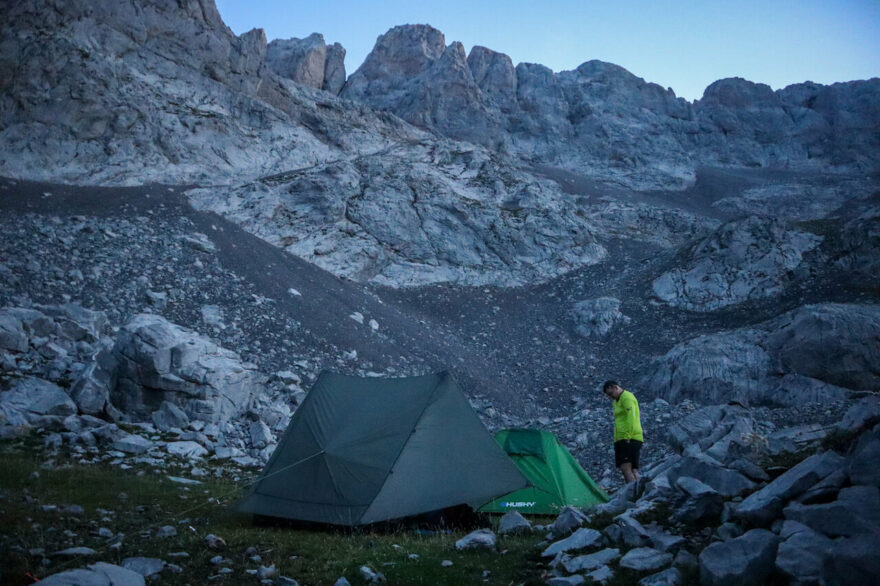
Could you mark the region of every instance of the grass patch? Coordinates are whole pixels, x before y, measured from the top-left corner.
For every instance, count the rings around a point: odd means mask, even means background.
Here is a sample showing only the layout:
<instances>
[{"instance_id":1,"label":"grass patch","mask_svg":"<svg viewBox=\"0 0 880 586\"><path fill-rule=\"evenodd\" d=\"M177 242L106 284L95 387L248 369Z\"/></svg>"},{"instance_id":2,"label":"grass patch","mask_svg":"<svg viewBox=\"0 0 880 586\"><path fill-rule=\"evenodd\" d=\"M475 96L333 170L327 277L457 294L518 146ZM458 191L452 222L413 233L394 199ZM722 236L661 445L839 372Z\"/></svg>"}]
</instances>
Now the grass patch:
<instances>
[{"instance_id":1,"label":"grass patch","mask_svg":"<svg viewBox=\"0 0 880 586\"><path fill-rule=\"evenodd\" d=\"M162 573L162 584L237 584L258 583L260 579L245 572L274 564L280 574L306 584L332 584L343 575L354 585L367 584L358 571L364 564L385 575L389 584L543 584L540 535L498 536L498 551L457 551L453 544L469 531L427 532L404 528L392 531L286 527L255 524L251 516L233 512L230 507L241 494L230 479L204 479L200 485L187 486L168 481L169 470L141 469L122 470L109 464L80 465L56 456L54 466L45 467L40 442L31 438L21 441L0 443L0 569L0 584L32 584L28 573L38 578L101 561L118 564L126 557L156 557L181 567L179 574L167 569ZM97 551L97 555L68 560L49 556L54 552L74 546L87 546ZM209 549L203 540L210 532L223 538L227 544L221 551ZM111 547L114 540L97 535L100 528L124 535L120 547ZM166 524L176 528L176 537L156 538L156 530ZM219 568L230 567L233 572L217 579ZM209 561L219 554L227 561L218 566ZM65 511L68 505L80 505L83 513ZM168 554L185 551L190 557L178 558ZM454 565L442 567L444 559Z\"/></svg>"}]
</instances>

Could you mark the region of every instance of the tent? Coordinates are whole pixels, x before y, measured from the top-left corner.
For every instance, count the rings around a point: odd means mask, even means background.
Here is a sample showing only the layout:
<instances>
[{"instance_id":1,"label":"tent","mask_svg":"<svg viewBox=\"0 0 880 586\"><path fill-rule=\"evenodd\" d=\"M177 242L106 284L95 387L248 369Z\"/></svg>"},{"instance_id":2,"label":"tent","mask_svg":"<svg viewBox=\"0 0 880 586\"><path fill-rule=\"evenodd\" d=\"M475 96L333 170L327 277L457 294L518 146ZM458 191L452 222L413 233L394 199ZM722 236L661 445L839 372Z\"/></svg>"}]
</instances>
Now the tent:
<instances>
[{"instance_id":1,"label":"tent","mask_svg":"<svg viewBox=\"0 0 880 586\"><path fill-rule=\"evenodd\" d=\"M544 514L557 514L562 507L569 505L583 508L609 501L608 497L597 485L552 433L533 429L506 429L498 432L495 437L498 442L534 486L511 492L484 505L479 510L483 512L505 512L516 510L521 513Z\"/></svg>"},{"instance_id":2,"label":"tent","mask_svg":"<svg viewBox=\"0 0 880 586\"><path fill-rule=\"evenodd\" d=\"M259 479L236 508L242 512L306 521L353 526L416 515L465 503L475 508L500 495L529 485L527 479L492 438L449 373L402 378L361 378L325 372L320 375L290 423Z\"/></svg>"}]
</instances>

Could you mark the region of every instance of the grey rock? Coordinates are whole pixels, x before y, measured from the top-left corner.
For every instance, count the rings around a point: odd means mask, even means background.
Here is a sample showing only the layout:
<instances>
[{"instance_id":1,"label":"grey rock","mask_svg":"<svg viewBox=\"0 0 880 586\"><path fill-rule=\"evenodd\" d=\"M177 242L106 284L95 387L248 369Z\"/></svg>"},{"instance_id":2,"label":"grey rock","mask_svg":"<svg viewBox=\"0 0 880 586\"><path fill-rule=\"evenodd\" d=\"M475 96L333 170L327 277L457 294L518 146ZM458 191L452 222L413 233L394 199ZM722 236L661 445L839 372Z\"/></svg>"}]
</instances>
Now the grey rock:
<instances>
[{"instance_id":1,"label":"grey rock","mask_svg":"<svg viewBox=\"0 0 880 586\"><path fill-rule=\"evenodd\" d=\"M630 547L639 547L646 546L650 541L650 535L640 522L625 512L614 519L614 525L619 528L619 540L624 544Z\"/></svg>"},{"instance_id":2,"label":"grey rock","mask_svg":"<svg viewBox=\"0 0 880 586\"><path fill-rule=\"evenodd\" d=\"M122 567L140 574L146 578L160 574L164 570L166 563L162 560L157 558L137 557L130 557L122 560Z\"/></svg>"},{"instance_id":3,"label":"grey rock","mask_svg":"<svg viewBox=\"0 0 880 586\"><path fill-rule=\"evenodd\" d=\"M715 535L719 538L724 541L736 538L744 534L743 528L736 524L731 522L726 522L718 526L715 531Z\"/></svg>"},{"instance_id":4,"label":"grey rock","mask_svg":"<svg viewBox=\"0 0 880 586\"><path fill-rule=\"evenodd\" d=\"M671 305L697 311L708 311L762 297L775 296L783 292L790 273L802 262L804 254L818 246L822 238L809 233L786 230L780 221L752 217L726 224L694 247L685 266L663 274L653 282L653 291L658 298Z\"/></svg>"},{"instance_id":5,"label":"grey rock","mask_svg":"<svg viewBox=\"0 0 880 586\"><path fill-rule=\"evenodd\" d=\"M43 579L40 583L58 586L145 586L144 576L123 567L103 562L88 565L88 569L80 569L70 570L48 576Z\"/></svg>"},{"instance_id":6,"label":"grey rock","mask_svg":"<svg viewBox=\"0 0 880 586\"><path fill-rule=\"evenodd\" d=\"M208 450L198 443L193 441L179 441L177 442L170 442L166 444L165 449L169 454L183 458L190 459L196 459L204 457L208 455Z\"/></svg>"},{"instance_id":7,"label":"grey rock","mask_svg":"<svg viewBox=\"0 0 880 586\"><path fill-rule=\"evenodd\" d=\"M880 486L880 471L875 463L880 460L880 425L876 425L871 431L862 434L852 452L847 458L846 465L846 471L853 484Z\"/></svg>"},{"instance_id":8,"label":"grey rock","mask_svg":"<svg viewBox=\"0 0 880 586\"><path fill-rule=\"evenodd\" d=\"M328 59L328 49L322 35L317 32L303 39L274 40L267 45L267 65L275 72L300 84L319 89L325 89L326 71ZM338 84L338 70L331 73L334 78L334 86ZM335 56L333 66L338 68L338 64ZM344 83L344 67L342 73Z\"/></svg>"},{"instance_id":9,"label":"grey rock","mask_svg":"<svg viewBox=\"0 0 880 586\"><path fill-rule=\"evenodd\" d=\"M157 429L163 432L167 432L173 428L182 429L186 429L189 423L189 418L183 410L175 404L169 401L163 401L158 409L152 413L151 418Z\"/></svg>"},{"instance_id":10,"label":"grey rock","mask_svg":"<svg viewBox=\"0 0 880 586\"><path fill-rule=\"evenodd\" d=\"M614 577L614 572L609 566L604 565L588 573L586 577L591 580L592 583L604 584L610 582Z\"/></svg>"},{"instance_id":11,"label":"grey rock","mask_svg":"<svg viewBox=\"0 0 880 586\"><path fill-rule=\"evenodd\" d=\"M605 335L618 323L625 324L631 320L620 312L620 300L610 297L603 297L597 299L580 301L573 306L572 313L577 333L586 338Z\"/></svg>"},{"instance_id":12,"label":"grey rock","mask_svg":"<svg viewBox=\"0 0 880 586\"><path fill-rule=\"evenodd\" d=\"M496 542L496 536L490 529L479 529L468 534L454 543L457 550L462 550L478 548L494 549Z\"/></svg>"},{"instance_id":13,"label":"grey rock","mask_svg":"<svg viewBox=\"0 0 880 586\"><path fill-rule=\"evenodd\" d=\"M334 584L334 586L350 586L350 582L344 577L340 577Z\"/></svg>"},{"instance_id":14,"label":"grey rock","mask_svg":"<svg viewBox=\"0 0 880 586\"><path fill-rule=\"evenodd\" d=\"M260 390L263 380L253 365L243 364L237 354L217 346L204 338L168 322L162 317L150 314L136 315L121 331L112 350L118 364L116 375L117 383L110 393L113 404L132 416L149 417L153 411L150 407L169 401L181 407L190 418L212 421L225 420L241 412L249 399Z\"/></svg>"},{"instance_id":15,"label":"grey rock","mask_svg":"<svg viewBox=\"0 0 880 586\"><path fill-rule=\"evenodd\" d=\"M227 544L223 538L219 536L212 534L208 534L204 539L206 546L211 549L220 549L225 548Z\"/></svg>"},{"instance_id":16,"label":"grey rock","mask_svg":"<svg viewBox=\"0 0 880 586\"><path fill-rule=\"evenodd\" d=\"M252 446L258 449L261 449L273 442L273 435L270 428L261 420L250 423L249 434Z\"/></svg>"},{"instance_id":17,"label":"grey rock","mask_svg":"<svg viewBox=\"0 0 880 586\"><path fill-rule=\"evenodd\" d=\"M114 376L115 362L110 352L101 352L96 359L83 370L71 386L71 397L79 409L83 413L95 415L103 413L109 398L110 390L115 384Z\"/></svg>"},{"instance_id":18,"label":"grey rock","mask_svg":"<svg viewBox=\"0 0 880 586\"><path fill-rule=\"evenodd\" d=\"M748 523L758 525L767 525L780 514L786 502L798 496L842 466L844 459L834 452L823 452L809 457L775 479L771 483L748 496L737 508L735 513L736 517Z\"/></svg>"},{"instance_id":19,"label":"grey rock","mask_svg":"<svg viewBox=\"0 0 880 586\"><path fill-rule=\"evenodd\" d=\"M568 535L576 529L584 524L587 520L586 516L579 510L570 506L568 506L563 509L549 529L552 534L556 536Z\"/></svg>"},{"instance_id":20,"label":"grey rock","mask_svg":"<svg viewBox=\"0 0 880 586\"><path fill-rule=\"evenodd\" d=\"M0 410L6 413L7 418L12 419L12 415L16 413L28 421L35 421L41 416L51 415L65 417L76 413L77 409L75 404L67 394L57 385L49 381L34 377L27 377L14 385L9 391L0 392Z\"/></svg>"},{"instance_id":21,"label":"grey rock","mask_svg":"<svg viewBox=\"0 0 880 586\"><path fill-rule=\"evenodd\" d=\"M654 360L640 383L644 387L656 390L662 398L676 403L687 397L706 403L737 402L744 405L836 400L845 398L845 388L860 389L875 387L874 376L876 357L868 350L873 346L872 333L880 323L880 310L876 305L826 304L804 306L752 327L698 337L675 346L664 356ZM842 364L852 365L841 369Z\"/></svg>"},{"instance_id":22,"label":"grey rock","mask_svg":"<svg viewBox=\"0 0 880 586\"><path fill-rule=\"evenodd\" d=\"M170 525L166 525L159 528L156 533L156 538L165 538L177 536L177 532L176 528Z\"/></svg>"},{"instance_id":23,"label":"grey rock","mask_svg":"<svg viewBox=\"0 0 880 586\"><path fill-rule=\"evenodd\" d=\"M342 45L338 43L334 43L331 45L327 46L322 89L334 95L339 94L343 87L346 81L346 71L344 63L346 52Z\"/></svg>"},{"instance_id":24,"label":"grey rock","mask_svg":"<svg viewBox=\"0 0 880 586\"><path fill-rule=\"evenodd\" d=\"M566 553L579 550L594 548L602 545L602 534L595 529L579 528L573 534L566 538L551 544L541 553L542 557L553 557L560 553Z\"/></svg>"},{"instance_id":25,"label":"grey rock","mask_svg":"<svg viewBox=\"0 0 880 586\"><path fill-rule=\"evenodd\" d=\"M874 396L869 396L861 399L854 403L847 411L843 418L837 424L837 429L843 432L854 433L866 428L870 428L877 423L880 423L880 397Z\"/></svg>"},{"instance_id":26,"label":"grey rock","mask_svg":"<svg viewBox=\"0 0 880 586\"><path fill-rule=\"evenodd\" d=\"M362 566L359 568L359 572L362 578L368 582L375 583L385 582L386 580L385 576L381 573L373 570L368 566Z\"/></svg>"},{"instance_id":27,"label":"grey rock","mask_svg":"<svg viewBox=\"0 0 880 586\"><path fill-rule=\"evenodd\" d=\"M144 453L156 446L155 443L148 439L136 434L128 434L116 440L112 443L112 447L117 450L127 453L134 454L139 454Z\"/></svg>"},{"instance_id":28,"label":"grey rock","mask_svg":"<svg viewBox=\"0 0 880 586\"><path fill-rule=\"evenodd\" d=\"M651 547L660 551L675 554L686 544L685 538L681 536L672 534L655 525L644 526L649 536Z\"/></svg>"},{"instance_id":29,"label":"grey rock","mask_svg":"<svg viewBox=\"0 0 880 586\"><path fill-rule=\"evenodd\" d=\"M563 558L562 565L568 573L575 573L594 570L612 562L620 557L620 553L618 549L612 548L607 548L594 553L570 558Z\"/></svg>"},{"instance_id":30,"label":"grey rock","mask_svg":"<svg viewBox=\"0 0 880 586\"><path fill-rule=\"evenodd\" d=\"M699 556L701 584L720 586L744 584L761 584L772 575L778 542L778 538L772 532L762 529L754 529L735 539L710 544Z\"/></svg>"},{"instance_id":31,"label":"grey rock","mask_svg":"<svg viewBox=\"0 0 880 586\"><path fill-rule=\"evenodd\" d=\"M502 516L499 522L498 533L500 535L523 533L527 533L532 531L532 526L530 522L517 511L510 511Z\"/></svg>"},{"instance_id":32,"label":"grey rock","mask_svg":"<svg viewBox=\"0 0 880 586\"><path fill-rule=\"evenodd\" d=\"M723 497L718 491L694 478L686 476L680 476L675 481L677 486L685 492L686 496L677 503L674 518L679 521L692 524L718 518L722 511L724 503Z\"/></svg>"},{"instance_id":33,"label":"grey rock","mask_svg":"<svg viewBox=\"0 0 880 586\"><path fill-rule=\"evenodd\" d=\"M51 554L54 557L64 557L85 556L89 556L97 554L95 550L88 547L80 546L78 547L72 547L57 551Z\"/></svg>"},{"instance_id":34,"label":"grey rock","mask_svg":"<svg viewBox=\"0 0 880 586\"><path fill-rule=\"evenodd\" d=\"M668 478L671 483L676 483L680 477L691 477L708 486L724 497L731 498L744 494L755 488L756 484L738 472L724 467L709 459L693 457L685 457L672 466L668 472ZM696 488L696 484L688 482L688 486Z\"/></svg>"},{"instance_id":35,"label":"grey rock","mask_svg":"<svg viewBox=\"0 0 880 586\"><path fill-rule=\"evenodd\" d=\"M621 567L641 572L658 570L672 564L673 558L672 554L664 552L648 547L639 547L629 551L621 558L619 563Z\"/></svg>"},{"instance_id":36,"label":"grey rock","mask_svg":"<svg viewBox=\"0 0 880 586\"><path fill-rule=\"evenodd\" d=\"M0 311L0 349L10 350L16 352L26 352L28 349L28 337L24 330L22 322L16 314L9 308L2 308Z\"/></svg>"},{"instance_id":37,"label":"grey rock","mask_svg":"<svg viewBox=\"0 0 880 586\"><path fill-rule=\"evenodd\" d=\"M863 534L855 537L836 540L833 546L824 559L822 574L823 582L829 584L869 584L875 582L877 577L880 573L880 558L877 554L880 549L880 536L875 532L871 534Z\"/></svg>"},{"instance_id":38,"label":"grey rock","mask_svg":"<svg viewBox=\"0 0 880 586\"><path fill-rule=\"evenodd\" d=\"M675 586L683 584L684 577L677 568L672 567L655 574L646 577L641 579L638 584L641 586Z\"/></svg>"},{"instance_id":39,"label":"grey rock","mask_svg":"<svg viewBox=\"0 0 880 586\"><path fill-rule=\"evenodd\" d=\"M554 576L548 579L545 583L548 586L577 586L584 584L585 580L584 576L577 574L569 576Z\"/></svg>"},{"instance_id":40,"label":"grey rock","mask_svg":"<svg viewBox=\"0 0 880 586\"><path fill-rule=\"evenodd\" d=\"M880 496L876 487L852 487L853 493L847 498L842 490L838 500L828 503L806 505L793 502L782 511L786 519L799 522L829 537L850 537L863 533L870 533L880 527ZM859 498L865 498L863 503Z\"/></svg>"},{"instance_id":41,"label":"grey rock","mask_svg":"<svg viewBox=\"0 0 880 586\"><path fill-rule=\"evenodd\" d=\"M777 571L794 581L803 583L818 582L822 575L824 560L831 550L834 544L832 540L802 524L794 521L785 521L780 532L780 538L784 540L779 544L775 564Z\"/></svg>"},{"instance_id":42,"label":"grey rock","mask_svg":"<svg viewBox=\"0 0 880 586\"><path fill-rule=\"evenodd\" d=\"M775 320L767 344L786 371L810 377L838 386L853 389L876 389L880 384L880 359L874 349L876 342L876 332L880 330L880 306L872 305L836 304L829 303L802 307Z\"/></svg>"}]
</instances>

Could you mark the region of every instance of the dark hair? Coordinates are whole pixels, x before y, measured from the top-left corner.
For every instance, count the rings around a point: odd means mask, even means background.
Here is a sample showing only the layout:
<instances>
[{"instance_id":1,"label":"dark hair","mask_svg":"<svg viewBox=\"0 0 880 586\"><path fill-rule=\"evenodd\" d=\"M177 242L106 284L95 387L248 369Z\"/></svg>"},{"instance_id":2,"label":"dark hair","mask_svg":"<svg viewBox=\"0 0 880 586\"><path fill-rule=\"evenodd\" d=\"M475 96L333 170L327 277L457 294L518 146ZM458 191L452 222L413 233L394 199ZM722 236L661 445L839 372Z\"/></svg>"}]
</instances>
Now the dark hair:
<instances>
[{"instance_id":1,"label":"dark hair","mask_svg":"<svg viewBox=\"0 0 880 586\"><path fill-rule=\"evenodd\" d=\"M603 393L607 392L611 387L619 387L620 385L617 381L613 380L607 380L603 385Z\"/></svg>"}]
</instances>

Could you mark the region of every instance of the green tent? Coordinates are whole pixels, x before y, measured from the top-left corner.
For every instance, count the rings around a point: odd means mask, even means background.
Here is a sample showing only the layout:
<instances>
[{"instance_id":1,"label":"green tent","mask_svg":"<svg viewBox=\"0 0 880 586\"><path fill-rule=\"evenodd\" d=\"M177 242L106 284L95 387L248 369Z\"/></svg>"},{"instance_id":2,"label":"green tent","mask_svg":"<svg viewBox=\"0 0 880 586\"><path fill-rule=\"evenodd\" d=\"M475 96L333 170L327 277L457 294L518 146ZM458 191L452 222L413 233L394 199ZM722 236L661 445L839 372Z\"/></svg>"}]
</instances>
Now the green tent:
<instances>
[{"instance_id":1,"label":"green tent","mask_svg":"<svg viewBox=\"0 0 880 586\"><path fill-rule=\"evenodd\" d=\"M326 372L321 374L290 422L258 481L236 508L244 512L299 520L349 526L362 525L429 512L466 503L475 508L500 495L529 485L527 480L490 435L449 373L394 379L352 377Z\"/></svg>"},{"instance_id":2,"label":"green tent","mask_svg":"<svg viewBox=\"0 0 880 586\"><path fill-rule=\"evenodd\" d=\"M554 514L567 505L584 508L609 501L608 497L595 483L586 472L551 432L528 429L506 429L498 432L495 438L533 485L510 493L486 504L480 508L481 512L506 512L515 510L521 513L544 514Z\"/></svg>"}]
</instances>

